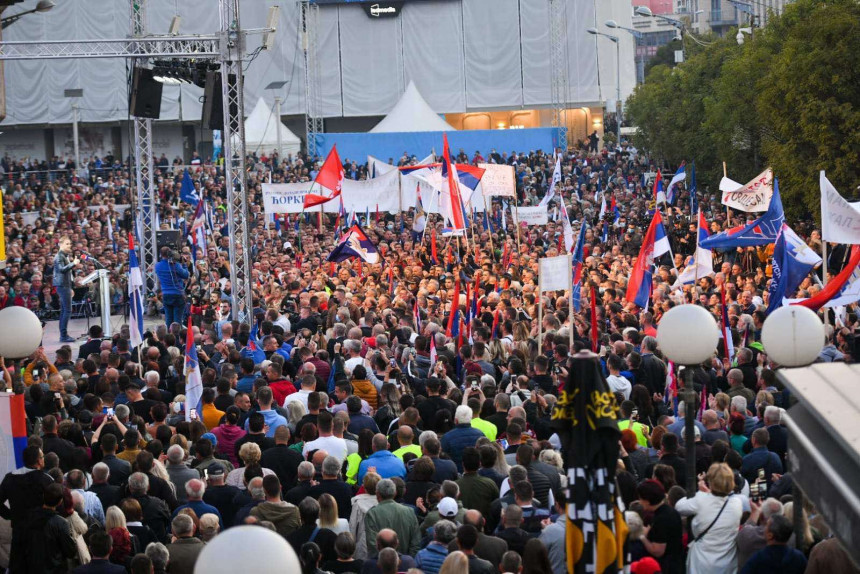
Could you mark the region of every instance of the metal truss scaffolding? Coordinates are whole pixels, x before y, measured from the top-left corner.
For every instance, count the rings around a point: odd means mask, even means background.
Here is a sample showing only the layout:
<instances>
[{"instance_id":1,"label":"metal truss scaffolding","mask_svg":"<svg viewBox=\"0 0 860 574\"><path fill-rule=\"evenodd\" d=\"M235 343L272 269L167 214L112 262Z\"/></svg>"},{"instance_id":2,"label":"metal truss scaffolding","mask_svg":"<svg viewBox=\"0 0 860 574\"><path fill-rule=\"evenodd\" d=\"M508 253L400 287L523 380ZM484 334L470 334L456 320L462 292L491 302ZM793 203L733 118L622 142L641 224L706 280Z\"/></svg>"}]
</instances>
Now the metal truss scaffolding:
<instances>
[{"instance_id":1,"label":"metal truss scaffolding","mask_svg":"<svg viewBox=\"0 0 860 574\"><path fill-rule=\"evenodd\" d=\"M252 294L250 286L249 218L245 166L243 84L243 56L246 33L274 33L273 27L242 31L239 24L239 0L218 0L221 25L217 35L173 36L151 35L146 33L146 0L131 0L131 38L97 40L0 42L0 61L39 59L106 58L133 58L145 62L155 58L208 60L220 63L224 114L225 183L228 203L231 284L234 296L233 319L250 323L253 317ZM157 257L155 225L157 202L153 181L152 120L134 117L134 126L137 200L140 212L136 218L141 246L141 259L144 266L148 290L156 287L153 267ZM314 93L319 94L318 85Z\"/></svg>"},{"instance_id":2,"label":"metal truss scaffolding","mask_svg":"<svg viewBox=\"0 0 860 574\"><path fill-rule=\"evenodd\" d=\"M552 114L552 125L558 129L558 147L567 150L567 134L568 130L566 114L569 98L567 31L566 0L549 0L549 8L551 88Z\"/></svg>"},{"instance_id":3,"label":"metal truss scaffolding","mask_svg":"<svg viewBox=\"0 0 860 574\"><path fill-rule=\"evenodd\" d=\"M317 39L319 27L319 5L305 0L301 0L301 6L305 79L306 128L307 152L312 159L317 153L317 135L323 132L323 124L321 98L320 73L317 46Z\"/></svg>"}]
</instances>

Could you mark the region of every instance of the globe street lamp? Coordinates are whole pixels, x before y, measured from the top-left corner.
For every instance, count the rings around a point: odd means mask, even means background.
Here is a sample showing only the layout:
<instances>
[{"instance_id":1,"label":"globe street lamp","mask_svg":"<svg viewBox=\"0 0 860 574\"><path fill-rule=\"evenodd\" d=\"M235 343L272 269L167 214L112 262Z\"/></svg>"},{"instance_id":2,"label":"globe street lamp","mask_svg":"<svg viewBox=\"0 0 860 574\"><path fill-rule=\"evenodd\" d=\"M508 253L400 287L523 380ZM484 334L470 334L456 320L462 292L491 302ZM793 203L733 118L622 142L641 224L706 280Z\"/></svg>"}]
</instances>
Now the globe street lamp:
<instances>
[{"instance_id":1,"label":"globe street lamp","mask_svg":"<svg viewBox=\"0 0 860 574\"><path fill-rule=\"evenodd\" d=\"M650 8L646 6L638 6L634 11L635 14L645 17L652 17L665 22L669 24L677 29L681 40L682 54L682 60L686 60L686 56L683 35L685 32L686 27L683 21L665 16L664 15L654 14Z\"/></svg>"},{"instance_id":2,"label":"globe street lamp","mask_svg":"<svg viewBox=\"0 0 860 574\"><path fill-rule=\"evenodd\" d=\"M621 126L621 114L622 110L620 84L620 37L600 32L597 28L591 27L586 30L590 34L607 38L615 44L616 50L616 127L617 145L621 142L620 132Z\"/></svg>"},{"instance_id":3,"label":"globe street lamp","mask_svg":"<svg viewBox=\"0 0 860 574\"><path fill-rule=\"evenodd\" d=\"M815 312L805 307L798 305L789 305L780 308L772 312L766 319L762 328L761 338L763 347L770 360L783 367L799 367L809 365L817 359L824 345L825 339L825 331L823 323Z\"/></svg>"},{"instance_id":4,"label":"globe street lamp","mask_svg":"<svg viewBox=\"0 0 860 574\"><path fill-rule=\"evenodd\" d=\"M714 317L703 307L691 304L685 304L670 309L661 319L657 328L657 340L665 356L677 364L684 366L684 437L686 454L687 496L693 497L697 489L695 442L696 395L692 383L692 369L713 356L719 339L719 331ZM703 388L702 392L706 393L708 388Z\"/></svg>"}]
</instances>

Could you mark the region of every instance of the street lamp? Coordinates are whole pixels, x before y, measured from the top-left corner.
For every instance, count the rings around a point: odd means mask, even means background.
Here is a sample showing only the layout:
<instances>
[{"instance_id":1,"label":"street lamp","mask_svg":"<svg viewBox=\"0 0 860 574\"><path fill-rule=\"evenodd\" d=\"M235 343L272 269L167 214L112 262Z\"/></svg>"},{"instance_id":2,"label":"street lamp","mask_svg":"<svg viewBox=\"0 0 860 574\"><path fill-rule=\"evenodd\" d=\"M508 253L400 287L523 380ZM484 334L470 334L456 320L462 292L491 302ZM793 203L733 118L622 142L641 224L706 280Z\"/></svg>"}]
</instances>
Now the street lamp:
<instances>
[{"instance_id":1,"label":"street lamp","mask_svg":"<svg viewBox=\"0 0 860 574\"><path fill-rule=\"evenodd\" d=\"M39 0L35 8L28 10L0 19L0 24L2 24L2 29L6 28L18 20L25 15L38 12L47 12L56 6L54 0Z\"/></svg>"},{"instance_id":2,"label":"street lamp","mask_svg":"<svg viewBox=\"0 0 860 574\"><path fill-rule=\"evenodd\" d=\"M713 356L719 339L719 330L713 316L703 307L691 304L675 306L664 314L658 325L657 332L658 343L666 357L679 365L685 366L684 373L684 437L686 453L687 497L693 497L697 489L694 418L695 419L697 402L692 383L692 369ZM705 387L702 392L708 392Z\"/></svg>"},{"instance_id":3,"label":"street lamp","mask_svg":"<svg viewBox=\"0 0 860 574\"><path fill-rule=\"evenodd\" d=\"M274 91L275 95L274 99L275 105L275 114L277 119L276 126L277 148L279 163L283 154L282 148L281 125L281 104L283 99L277 92L283 88L288 83L285 81L274 81L267 85L265 89Z\"/></svg>"},{"instance_id":4,"label":"street lamp","mask_svg":"<svg viewBox=\"0 0 860 574\"><path fill-rule=\"evenodd\" d=\"M78 121L79 123L79 111L78 100L83 97L83 89L78 88L64 89L64 97L73 99L71 106L73 114L73 137L75 160L76 174L81 167L80 160L79 137Z\"/></svg>"},{"instance_id":5,"label":"street lamp","mask_svg":"<svg viewBox=\"0 0 860 574\"><path fill-rule=\"evenodd\" d=\"M615 44L616 50L616 126L617 144L620 144L621 140L620 134L621 124L621 115L622 109L620 83L620 37L600 32L600 31L593 27L587 29L588 33L593 35L600 36L607 38Z\"/></svg>"},{"instance_id":6,"label":"street lamp","mask_svg":"<svg viewBox=\"0 0 860 574\"><path fill-rule=\"evenodd\" d=\"M638 48L640 41L644 36L644 35L641 31L619 25L615 20L610 19L605 22L605 26L609 28L624 30L631 34L635 38L636 53L635 57L637 68L637 83L641 83L644 82L644 54L640 56Z\"/></svg>"},{"instance_id":7,"label":"street lamp","mask_svg":"<svg viewBox=\"0 0 860 574\"><path fill-rule=\"evenodd\" d=\"M805 307L797 305L782 306L771 313L764 322L762 329L761 340L769 359L781 366L788 367L799 367L809 365L817 359L825 343L825 330L823 324L815 312Z\"/></svg>"},{"instance_id":8,"label":"street lamp","mask_svg":"<svg viewBox=\"0 0 860 574\"><path fill-rule=\"evenodd\" d=\"M644 17L652 17L665 22L676 28L678 30L681 41L682 53L682 60L686 60L685 45L684 47L683 35L686 31L686 27L683 21L665 16L664 15L654 14L650 8L646 6L639 6L635 8L634 13Z\"/></svg>"}]
</instances>

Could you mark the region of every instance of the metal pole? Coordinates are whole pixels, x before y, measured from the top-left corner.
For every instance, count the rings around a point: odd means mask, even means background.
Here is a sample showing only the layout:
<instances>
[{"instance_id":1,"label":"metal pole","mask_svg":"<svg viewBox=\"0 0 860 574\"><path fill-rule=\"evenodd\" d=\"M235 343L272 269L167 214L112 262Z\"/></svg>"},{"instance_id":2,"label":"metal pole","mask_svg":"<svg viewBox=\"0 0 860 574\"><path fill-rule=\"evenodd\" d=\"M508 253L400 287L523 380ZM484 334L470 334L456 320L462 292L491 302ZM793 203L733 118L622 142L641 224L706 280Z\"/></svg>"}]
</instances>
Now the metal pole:
<instances>
[{"instance_id":1,"label":"metal pole","mask_svg":"<svg viewBox=\"0 0 860 574\"><path fill-rule=\"evenodd\" d=\"M78 124L79 118L78 113L79 105L75 102L71 105L73 113L73 140L75 160L76 169L76 173L80 173L81 165L80 159L79 138L79 128Z\"/></svg>"},{"instance_id":2,"label":"metal pole","mask_svg":"<svg viewBox=\"0 0 860 574\"><path fill-rule=\"evenodd\" d=\"M617 145L620 145L621 140L620 136L621 124L622 102L621 101L620 76L621 78L620 69L620 38L615 39L616 51L616 115Z\"/></svg>"},{"instance_id":3,"label":"metal pole","mask_svg":"<svg viewBox=\"0 0 860 574\"><path fill-rule=\"evenodd\" d=\"M696 394L692 388L692 370L691 366L685 366L684 372L685 390L684 396L685 410L684 416L685 420L684 434L686 457L686 487L688 499L694 497L697 489L695 438ZM707 392L704 387L702 392Z\"/></svg>"},{"instance_id":4,"label":"metal pole","mask_svg":"<svg viewBox=\"0 0 860 574\"><path fill-rule=\"evenodd\" d=\"M279 163L283 161L282 154L283 154L282 147L281 120L281 106L282 98L276 95L275 100L276 128L277 130L277 151L279 158Z\"/></svg>"}]
</instances>

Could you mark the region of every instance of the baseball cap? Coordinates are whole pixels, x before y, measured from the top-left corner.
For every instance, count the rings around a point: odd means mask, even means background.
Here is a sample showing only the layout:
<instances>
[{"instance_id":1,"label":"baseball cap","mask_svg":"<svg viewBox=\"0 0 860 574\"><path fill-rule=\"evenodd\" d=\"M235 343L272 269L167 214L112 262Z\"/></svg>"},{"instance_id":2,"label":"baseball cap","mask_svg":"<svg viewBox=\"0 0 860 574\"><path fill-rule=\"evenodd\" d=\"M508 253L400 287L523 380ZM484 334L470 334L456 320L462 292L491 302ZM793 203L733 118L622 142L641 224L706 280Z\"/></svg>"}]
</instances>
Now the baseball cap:
<instances>
[{"instance_id":1,"label":"baseball cap","mask_svg":"<svg viewBox=\"0 0 860 574\"><path fill-rule=\"evenodd\" d=\"M443 517L448 518L456 516L458 510L458 506L456 502L453 498L449 497L444 497L439 503L437 507L440 516Z\"/></svg>"},{"instance_id":2,"label":"baseball cap","mask_svg":"<svg viewBox=\"0 0 860 574\"><path fill-rule=\"evenodd\" d=\"M214 462L207 467L207 472L209 476L221 476L225 474L224 466L219 463Z\"/></svg>"}]
</instances>

